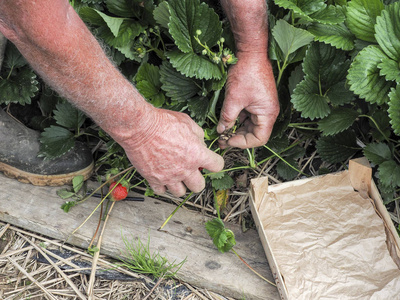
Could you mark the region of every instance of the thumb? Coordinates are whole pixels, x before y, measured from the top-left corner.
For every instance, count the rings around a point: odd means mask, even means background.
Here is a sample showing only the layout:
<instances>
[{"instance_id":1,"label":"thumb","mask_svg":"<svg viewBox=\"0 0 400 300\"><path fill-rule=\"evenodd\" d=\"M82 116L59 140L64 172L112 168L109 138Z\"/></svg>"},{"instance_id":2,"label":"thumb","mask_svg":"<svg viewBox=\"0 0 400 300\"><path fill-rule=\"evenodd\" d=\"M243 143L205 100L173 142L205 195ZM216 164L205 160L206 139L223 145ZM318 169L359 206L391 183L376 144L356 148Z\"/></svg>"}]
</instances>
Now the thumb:
<instances>
[{"instance_id":1,"label":"thumb","mask_svg":"<svg viewBox=\"0 0 400 300\"><path fill-rule=\"evenodd\" d=\"M217 128L217 132L220 134L224 132L226 130L232 128L235 124L238 117L243 108L240 106L233 104L236 102L228 101L224 101L220 116L219 122Z\"/></svg>"}]
</instances>

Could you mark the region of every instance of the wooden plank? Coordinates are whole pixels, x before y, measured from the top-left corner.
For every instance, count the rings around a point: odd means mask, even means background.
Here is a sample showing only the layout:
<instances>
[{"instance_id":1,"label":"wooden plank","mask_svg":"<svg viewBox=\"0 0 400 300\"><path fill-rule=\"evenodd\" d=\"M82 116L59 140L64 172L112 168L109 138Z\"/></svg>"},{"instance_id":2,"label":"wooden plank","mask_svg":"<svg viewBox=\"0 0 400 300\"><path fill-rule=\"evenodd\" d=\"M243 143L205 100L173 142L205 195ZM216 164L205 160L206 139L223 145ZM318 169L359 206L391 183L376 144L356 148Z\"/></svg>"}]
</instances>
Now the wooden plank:
<instances>
[{"instance_id":1,"label":"wooden plank","mask_svg":"<svg viewBox=\"0 0 400 300\"><path fill-rule=\"evenodd\" d=\"M187 260L178 274L179 278L188 283L198 287L207 289L228 297L259 300L280 299L276 288L262 280L251 272L232 252L223 254L219 253L206 233L204 225L208 218L199 213L184 209L180 209L165 228L165 232L157 230L176 206L165 203L153 198L146 197L144 202L131 202L123 201L116 203L106 228L102 246L102 253L115 258L120 256L125 247L121 235L129 239L138 237L145 242L150 235L150 251L157 251L171 261L179 262L186 258ZM78 227L97 205L99 199L93 198L73 208L69 213L65 213L59 208L64 201L55 194L59 187L38 187L18 182L0 175L0 220L49 237L64 240L74 229ZM237 242L235 249L245 260L267 279L273 280L260 240L256 231L252 229L243 234L238 226L229 226L235 234ZM67 242L86 250L96 227L99 215L98 210L89 221L73 236ZM138 196L133 192L131 196Z\"/></svg>"}]
</instances>

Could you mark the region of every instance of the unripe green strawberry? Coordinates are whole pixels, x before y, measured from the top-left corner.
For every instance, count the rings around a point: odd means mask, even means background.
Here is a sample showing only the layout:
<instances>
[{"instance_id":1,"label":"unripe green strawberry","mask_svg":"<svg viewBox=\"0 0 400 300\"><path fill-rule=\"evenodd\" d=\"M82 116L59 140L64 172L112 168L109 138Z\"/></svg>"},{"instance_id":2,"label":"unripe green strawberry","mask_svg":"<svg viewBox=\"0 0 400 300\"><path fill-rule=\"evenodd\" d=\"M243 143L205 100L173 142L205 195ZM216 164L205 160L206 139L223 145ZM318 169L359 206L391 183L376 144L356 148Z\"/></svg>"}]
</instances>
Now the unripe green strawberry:
<instances>
[{"instance_id":1,"label":"unripe green strawberry","mask_svg":"<svg viewBox=\"0 0 400 300\"><path fill-rule=\"evenodd\" d=\"M122 200L126 198L128 194L127 188L122 185L120 183L112 182L109 189L111 191L112 189L111 195L111 199L114 201L118 201ZM117 183L117 185L114 189L114 187Z\"/></svg>"}]
</instances>

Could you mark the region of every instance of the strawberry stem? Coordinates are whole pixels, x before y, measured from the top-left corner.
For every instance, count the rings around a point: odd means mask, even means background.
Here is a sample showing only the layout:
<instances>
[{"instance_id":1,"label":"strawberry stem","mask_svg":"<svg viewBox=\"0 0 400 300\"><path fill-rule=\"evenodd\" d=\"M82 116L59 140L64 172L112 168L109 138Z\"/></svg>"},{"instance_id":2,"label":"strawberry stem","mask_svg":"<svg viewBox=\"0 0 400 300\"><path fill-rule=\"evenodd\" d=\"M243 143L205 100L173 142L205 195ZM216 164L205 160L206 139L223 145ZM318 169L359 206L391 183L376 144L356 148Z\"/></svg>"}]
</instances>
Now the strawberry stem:
<instances>
[{"instance_id":1,"label":"strawberry stem","mask_svg":"<svg viewBox=\"0 0 400 300\"><path fill-rule=\"evenodd\" d=\"M276 287L276 284L267 279L260 274L251 267L233 248L231 249L236 256L246 265L249 269L259 277L270 284Z\"/></svg>"}]
</instances>

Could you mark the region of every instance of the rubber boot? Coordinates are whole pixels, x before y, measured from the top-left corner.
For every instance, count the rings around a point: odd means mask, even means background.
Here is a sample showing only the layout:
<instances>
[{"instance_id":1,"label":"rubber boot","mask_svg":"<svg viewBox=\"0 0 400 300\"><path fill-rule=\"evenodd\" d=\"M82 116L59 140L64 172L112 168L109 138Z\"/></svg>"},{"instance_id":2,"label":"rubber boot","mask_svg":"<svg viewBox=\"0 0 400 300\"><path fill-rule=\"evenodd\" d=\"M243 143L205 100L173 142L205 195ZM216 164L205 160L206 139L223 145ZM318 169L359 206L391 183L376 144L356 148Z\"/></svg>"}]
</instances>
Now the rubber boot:
<instances>
[{"instance_id":1,"label":"rubber boot","mask_svg":"<svg viewBox=\"0 0 400 300\"><path fill-rule=\"evenodd\" d=\"M39 139L40 133L24 126L23 124L15 120L0 108L0 171L9 177L14 178L22 182L42 186L46 185L55 186L67 184L71 184L73 178L78 175L83 175L85 180L89 178L92 172L94 164L92 154L89 148L84 143L76 142L74 148L62 156L52 160L43 158L38 156L40 144Z\"/></svg>"}]
</instances>

